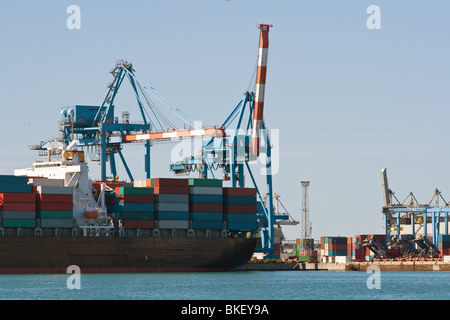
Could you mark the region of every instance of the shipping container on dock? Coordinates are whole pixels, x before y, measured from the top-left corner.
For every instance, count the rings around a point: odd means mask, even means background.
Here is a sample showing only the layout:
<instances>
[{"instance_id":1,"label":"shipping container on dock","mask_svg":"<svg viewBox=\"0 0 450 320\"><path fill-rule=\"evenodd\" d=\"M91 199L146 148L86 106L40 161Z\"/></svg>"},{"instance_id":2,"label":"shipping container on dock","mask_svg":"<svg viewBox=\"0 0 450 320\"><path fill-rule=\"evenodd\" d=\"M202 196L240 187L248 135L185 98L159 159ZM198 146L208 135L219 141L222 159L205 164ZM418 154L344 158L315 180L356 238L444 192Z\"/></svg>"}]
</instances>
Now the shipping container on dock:
<instances>
[{"instance_id":1,"label":"shipping container on dock","mask_svg":"<svg viewBox=\"0 0 450 320\"><path fill-rule=\"evenodd\" d=\"M450 235L439 234L437 238L438 244L437 248L443 257L450 256Z\"/></svg>"},{"instance_id":2,"label":"shipping container on dock","mask_svg":"<svg viewBox=\"0 0 450 320\"><path fill-rule=\"evenodd\" d=\"M193 228L197 230L222 230L224 227L223 223L224 219L223 208L223 193L222 180L213 180L206 182L200 181L203 179L189 179L189 204L190 218L192 221Z\"/></svg>"},{"instance_id":3,"label":"shipping container on dock","mask_svg":"<svg viewBox=\"0 0 450 320\"><path fill-rule=\"evenodd\" d=\"M323 262L334 263L338 261L342 261L347 259L348 256L351 260L351 253L348 248L349 244L348 243L352 241L347 239L349 237L336 236L334 237L320 237L320 255ZM341 256L343 258L337 258ZM351 248L351 243L350 247Z\"/></svg>"}]
</instances>

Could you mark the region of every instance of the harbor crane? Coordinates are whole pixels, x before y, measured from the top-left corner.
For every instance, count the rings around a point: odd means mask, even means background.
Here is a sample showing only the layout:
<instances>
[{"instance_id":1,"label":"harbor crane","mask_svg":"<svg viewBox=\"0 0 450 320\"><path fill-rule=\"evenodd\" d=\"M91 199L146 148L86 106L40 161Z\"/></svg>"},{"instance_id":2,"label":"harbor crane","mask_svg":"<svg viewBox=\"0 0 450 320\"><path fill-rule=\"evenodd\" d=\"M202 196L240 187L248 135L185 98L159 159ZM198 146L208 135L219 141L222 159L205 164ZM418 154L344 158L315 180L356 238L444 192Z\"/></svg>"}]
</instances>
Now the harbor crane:
<instances>
[{"instance_id":1,"label":"harbor crane","mask_svg":"<svg viewBox=\"0 0 450 320\"><path fill-rule=\"evenodd\" d=\"M381 172L383 197L384 203L382 210L385 217L385 223L386 241L389 242L394 238L400 241L402 230L402 224L411 226L411 238L418 247L427 252L437 254L435 249L438 243L438 235L442 232L440 225L444 222L444 228L443 232L448 236L448 218L450 210L448 203L443 197L440 190L436 189L432 198L428 204L420 204L412 192L410 192L406 199L402 202L397 199L393 191L389 189L387 177L387 169L383 168ZM439 199L444 202L444 206L440 206ZM432 242L427 239L431 233ZM428 231L431 225L431 232ZM408 248L402 247L406 250Z\"/></svg>"}]
</instances>

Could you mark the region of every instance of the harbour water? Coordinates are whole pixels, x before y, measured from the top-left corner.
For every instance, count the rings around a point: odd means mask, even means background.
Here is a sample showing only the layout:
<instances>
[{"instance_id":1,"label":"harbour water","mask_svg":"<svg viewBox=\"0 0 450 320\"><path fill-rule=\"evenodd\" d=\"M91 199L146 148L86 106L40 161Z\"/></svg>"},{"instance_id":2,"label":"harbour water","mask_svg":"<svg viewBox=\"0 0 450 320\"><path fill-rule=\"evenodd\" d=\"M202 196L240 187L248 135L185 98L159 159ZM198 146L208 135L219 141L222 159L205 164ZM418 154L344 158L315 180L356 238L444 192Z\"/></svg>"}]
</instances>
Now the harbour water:
<instances>
[{"instance_id":1,"label":"harbour water","mask_svg":"<svg viewBox=\"0 0 450 320\"><path fill-rule=\"evenodd\" d=\"M0 275L0 300L7 300L450 300L450 272L380 272L380 274L361 272L293 271L244 271L242 272L205 273L166 273L132 274L80 274L78 279L73 281L70 274L40 275ZM73 288L75 284L79 284L79 289Z\"/></svg>"}]
</instances>

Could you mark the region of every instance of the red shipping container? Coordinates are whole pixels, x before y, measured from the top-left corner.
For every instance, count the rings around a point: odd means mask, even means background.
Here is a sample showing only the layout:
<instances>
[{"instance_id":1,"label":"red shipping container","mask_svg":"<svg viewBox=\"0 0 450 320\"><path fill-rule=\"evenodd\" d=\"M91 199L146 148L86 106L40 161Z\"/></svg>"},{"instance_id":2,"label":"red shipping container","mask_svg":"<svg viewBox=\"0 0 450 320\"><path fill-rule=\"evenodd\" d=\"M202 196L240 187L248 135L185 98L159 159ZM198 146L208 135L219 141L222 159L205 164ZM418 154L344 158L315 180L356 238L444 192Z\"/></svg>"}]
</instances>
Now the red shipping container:
<instances>
[{"instance_id":1,"label":"red shipping container","mask_svg":"<svg viewBox=\"0 0 450 320\"><path fill-rule=\"evenodd\" d=\"M347 250L347 244L333 244L329 243L328 246L328 250Z\"/></svg>"},{"instance_id":2,"label":"red shipping container","mask_svg":"<svg viewBox=\"0 0 450 320\"><path fill-rule=\"evenodd\" d=\"M154 194L189 194L189 186L155 186L154 189Z\"/></svg>"},{"instance_id":3,"label":"red shipping container","mask_svg":"<svg viewBox=\"0 0 450 320\"><path fill-rule=\"evenodd\" d=\"M362 248L360 249L355 249L355 256L354 261L358 262L362 262L365 261L365 255L366 257L365 250L366 249Z\"/></svg>"},{"instance_id":4,"label":"red shipping container","mask_svg":"<svg viewBox=\"0 0 450 320\"><path fill-rule=\"evenodd\" d=\"M120 203L153 203L155 202L154 197L153 195L120 195Z\"/></svg>"},{"instance_id":5,"label":"red shipping container","mask_svg":"<svg viewBox=\"0 0 450 320\"><path fill-rule=\"evenodd\" d=\"M257 193L255 188L235 188L225 187L227 188L223 188L223 195L228 196L252 196L256 197Z\"/></svg>"},{"instance_id":6,"label":"red shipping container","mask_svg":"<svg viewBox=\"0 0 450 320\"><path fill-rule=\"evenodd\" d=\"M8 202L23 203L34 203L36 200L36 195L31 193L30 194L26 193L0 193L0 203Z\"/></svg>"},{"instance_id":7,"label":"red shipping container","mask_svg":"<svg viewBox=\"0 0 450 320\"><path fill-rule=\"evenodd\" d=\"M257 212L257 205L225 205L224 208L224 212L227 213L247 213L256 214Z\"/></svg>"},{"instance_id":8,"label":"red shipping container","mask_svg":"<svg viewBox=\"0 0 450 320\"><path fill-rule=\"evenodd\" d=\"M223 209L222 204L218 204L212 203L214 204L206 203L191 203L190 206L190 211L193 212L222 212Z\"/></svg>"},{"instance_id":9,"label":"red shipping container","mask_svg":"<svg viewBox=\"0 0 450 320\"><path fill-rule=\"evenodd\" d=\"M72 211L73 209L73 202L63 202L59 203L49 202L38 202L37 207L38 211Z\"/></svg>"},{"instance_id":10,"label":"red shipping container","mask_svg":"<svg viewBox=\"0 0 450 320\"><path fill-rule=\"evenodd\" d=\"M123 220L123 228L128 229L153 229L154 227L154 220Z\"/></svg>"},{"instance_id":11,"label":"red shipping container","mask_svg":"<svg viewBox=\"0 0 450 320\"><path fill-rule=\"evenodd\" d=\"M38 199L38 202L50 202L59 203L63 202L68 203L70 202L71 204L73 201L73 195L63 194L65 195L51 194L39 194L37 195Z\"/></svg>"},{"instance_id":12,"label":"red shipping container","mask_svg":"<svg viewBox=\"0 0 450 320\"><path fill-rule=\"evenodd\" d=\"M152 180L154 181L153 182L152 186L189 186L189 181L188 179L170 178L156 178Z\"/></svg>"},{"instance_id":13,"label":"red shipping container","mask_svg":"<svg viewBox=\"0 0 450 320\"><path fill-rule=\"evenodd\" d=\"M274 244L273 252L274 254L279 256L281 252L281 244Z\"/></svg>"},{"instance_id":14,"label":"red shipping container","mask_svg":"<svg viewBox=\"0 0 450 320\"><path fill-rule=\"evenodd\" d=\"M93 188L100 192L101 188L101 185L105 184L106 185L111 188L114 189L118 187L131 187L134 185L131 183L122 182L114 181L116 182L109 181L105 182L101 181L93 181L92 184Z\"/></svg>"},{"instance_id":15,"label":"red shipping container","mask_svg":"<svg viewBox=\"0 0 450 320\"><path fill-rule=\"evenodd\" d=\"M36 211L36 203L20 203L6 202L0 205L0 211Z\"/></svg>"}]
</instances>

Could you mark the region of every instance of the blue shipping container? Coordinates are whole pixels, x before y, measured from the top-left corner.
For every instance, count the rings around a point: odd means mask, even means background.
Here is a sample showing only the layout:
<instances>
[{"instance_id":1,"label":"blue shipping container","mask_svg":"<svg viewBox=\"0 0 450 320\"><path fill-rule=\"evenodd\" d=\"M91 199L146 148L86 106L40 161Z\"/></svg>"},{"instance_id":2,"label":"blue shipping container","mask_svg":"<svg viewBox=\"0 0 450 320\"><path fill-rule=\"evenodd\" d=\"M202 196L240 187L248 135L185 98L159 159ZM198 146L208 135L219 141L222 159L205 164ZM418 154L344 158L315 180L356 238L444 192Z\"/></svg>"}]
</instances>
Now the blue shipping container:
<instances>
[{"instance_id":1,"label":"blue shipping container","mask_svg":"<svg viewBox=\"0 0 450 320\"><path fill-rule=\"evenodd\" d=\"M257 223L247 222L229 222L227 223L227 227L230 231L231 230L252 231L257 230Z\"/></svg>"},{"instance_id":2,"label":"blue shipping container","mask_svg":"<svg viewBox=\"0 0 450 320\"><path fill-rule=\"evenodd\" d=\"M189 199L191 203L222 203L223 201L223 199L221 195L208 195L196 194L194 195L190 195Z\"/></svg>"},{"instance_id":3,"label":"blue shipping container","mask_svg":"<svg viewBox=\"0 0 450 320\"><path fill-rule=\"evenodd\" d=\"M117 219L118 218L133 220L154 220L154 218L155 214L153 212L149 212L123 211L125 212L121 212L117 215Z\"/></svg>"},{"instance_id":4,"label":"blue shipping container","mask_svg":"<svg viewBox=\"0 0 450 320\"><path fill-rule=\"evenodd\" d=\"M227 213L226 216L226 221L233 222L243 222L256 223L257 221L257 215L255 214L251 214Z\"/></svg>"},{"instance_id":5,"label":"blue shipping container","mask_svg":"<svg viewBox=\"0 0 450 320\"><path fill-rule=\"evenodd\" d=\"M223 213L221 212L191 212L191 214L192 220L197 221L222 221L223 219Z\"/></svg>"},{"instance_id":6,"label":"blue shipping container","mask_svg":"<svg viewBox=\"0 0 450 320\"><path fill-rule=\"evenodd\" d=\"M223 222L221 221L197 221L199 220L191 222L193 223L193 228L196 229L212 229L221 230L223 227Z\"/></svg>"},{"instance_id":7,"label":"blue shipping container","mask_svg":"<svg viewBox=\"0 0 450 320\"><path fill-rule=\"evenodd\" d=\"M22 184L1 183L0 183L0 193L31 193L32 191L32 185Z\"/></svg>"},{"instance_id":8,"label":"blue shipping container","mask_svg":"<svg viewBox=\"0 0 450 320\"><path fill-rule=\"evenodd\" d=\"M0 183L3 184L3 183L8 184L22 184L26 185L28 182L28 177L24 176L5 175L0 175Z\"/></svg>"},{"instance_id":9,"label":"blue shipping container","mask_svg":"<svg viewBox=\"0 0 450 320\"><path fill-rule=\"evenodd\" d=\"M154 212L154 204L152 203L130 203L126 202L128 203L120 203L119 206L120 210L118 211L126 211L145 212Z\"/></svg>"},{"instance_id":10,"label":"blue shipping container","mask_svg":"<svg viewBox=\"0 0 450 320\"><path fill-rule=\"evenodd\" d=\"M256 197L240 196L233 197L229 196L227 196L223 198L224 204L237 205L253 205L257 204L257 202Z\"/></svg>"}]
</instances>

